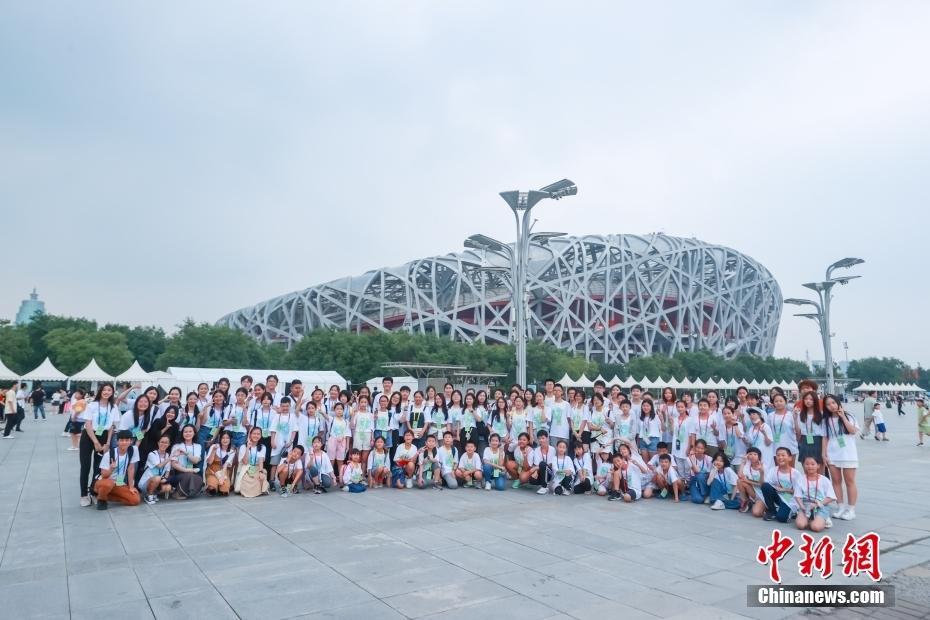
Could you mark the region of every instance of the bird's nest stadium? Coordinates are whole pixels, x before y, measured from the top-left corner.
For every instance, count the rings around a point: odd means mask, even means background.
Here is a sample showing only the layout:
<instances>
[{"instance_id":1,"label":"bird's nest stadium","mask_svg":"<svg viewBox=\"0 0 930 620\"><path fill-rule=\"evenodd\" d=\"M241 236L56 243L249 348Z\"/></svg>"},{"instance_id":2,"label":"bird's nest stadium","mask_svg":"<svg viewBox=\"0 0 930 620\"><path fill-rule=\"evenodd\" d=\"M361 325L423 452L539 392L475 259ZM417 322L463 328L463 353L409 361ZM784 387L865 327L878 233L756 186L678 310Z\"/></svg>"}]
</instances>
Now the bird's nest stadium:
<instances>
[{"instance_id":1,"label":"bird's nest stadium","mask_svg":"<svg viewBox=\"0 0 930 620\"><path fill-rule=\"evenodd\" d=\"M542 233L531 238L527 274L528 336L597 361L616 363L644 355L704 350L728 357L746 353L768 357L774 350L782 303L780 287L767 269L753 259L732 249L695 240L664 235L552 236ZM400 330L469 342L508 343L513 341L511 270L512 246L469 243L465 251L414 260L397 267L383 268L317 285L233 312L217 321L266 342L282 342L289 346L313 329L326 328L358 332L373 330Z\"/></svg>"}]
</instances>

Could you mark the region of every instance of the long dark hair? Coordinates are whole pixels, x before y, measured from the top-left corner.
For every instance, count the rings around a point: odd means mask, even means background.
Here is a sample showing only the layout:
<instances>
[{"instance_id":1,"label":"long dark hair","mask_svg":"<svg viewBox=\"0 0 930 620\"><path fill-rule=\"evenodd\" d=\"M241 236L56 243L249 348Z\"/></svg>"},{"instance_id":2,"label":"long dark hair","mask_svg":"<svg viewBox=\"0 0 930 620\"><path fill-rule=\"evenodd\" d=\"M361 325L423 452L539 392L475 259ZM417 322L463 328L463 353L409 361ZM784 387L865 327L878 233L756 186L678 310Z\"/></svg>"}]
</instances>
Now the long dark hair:
<instances>
[{"instance_id":1,"label":"long dark hair","mask_svg":"<svg viewBox=\"0 0 930 620\"><path fill-rule=\"evenodd\" d=\"M445 399L443 395L438 393L434 396L433 403L433 412L438 408L443 412L443 417L444 421L448 421L449 417L447 404L445 403ZM437 398L441 401L441 405L437 405L436 402Z\"/></svg>"},{"instance_id":2,"label":"long dark hair","mask_svg":"<svg viewBox=\"0 0 930 620\"><path fill-rule=\"evenodd\" d=\"M94 401L100 403L102 399L102 395L104 388L109 387L111 390L111 394L106 404L107 404L108 408L113 406L115 403L115 398L116 394L114 385L110 382L104 382L99 385L97 392L96 390Z\"/></svg>"},{"instance_id":3,"label":"long dark hair","mask_svg":"<svg viewBox=\"0 0 930 620\"><path fill-rule=\"evenodd\" d=\"M823 404L823 418L836 418L838 423L837 426L837 435L841 435L848 434L846 427L841 415L842 410L842 404L836 396L831 394L824 395ZM836 416L829 412L827 405L828 399L834 401L838 406L838 408ZM828 437L832 432L832 424L828 423L825 426L825 433Z\"/></svg>"},{"instance_id":4,"label":"long dark hair","mask_svg":"<svg viewBox=\"0 0 930 620\"><path fill-rule=\"evenodd\" d=\"M145 397L148 402L149 398L144 394L142 394L134 401L132 413L133 417L133 427L139 427L139 422L140 414L143 418L144 422L141 428L148 428L150 424L150 417L149 413L151 408L147 408L144 412L140 412L139 407L140 398Z\"/></svg>"},{"instance_id":5,"label":"long dark hair","mask_svg":"<svg viewBox=\"0 0 930 620\"><path fill-rule=\"evenodd\" d=\"M813 413L813 422L817 424L821 423L823 418L816 392L807 392L801 397L800 418L802 422L807 423L808 409L804 403L804 399L809 395L811 396L813 403L812 407Z\"/></svg>"}]
</instances>

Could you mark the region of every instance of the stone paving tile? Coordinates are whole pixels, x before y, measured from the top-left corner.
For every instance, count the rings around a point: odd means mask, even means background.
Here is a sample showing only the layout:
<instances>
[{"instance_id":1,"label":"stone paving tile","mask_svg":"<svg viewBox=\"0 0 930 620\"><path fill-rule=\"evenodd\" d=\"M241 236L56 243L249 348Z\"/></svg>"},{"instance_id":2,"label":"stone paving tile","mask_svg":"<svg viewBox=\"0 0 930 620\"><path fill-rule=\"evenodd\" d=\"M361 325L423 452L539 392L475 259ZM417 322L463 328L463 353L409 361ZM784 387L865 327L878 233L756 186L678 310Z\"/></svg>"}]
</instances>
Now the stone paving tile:
<instances>
[{"instance_id":1,"label":"stone paving tile","mask_svg":"<svg viewBox=\"0 0 930 620\"><path fill-rule=\"evenodd\" d=\"M359 495L334 492L319 496L206 499L127 508L115 506L105 514L77 506L77 454L66 451L57 419L52 423L27 423L16 441L0 443L5 475L0 481L0 596L10 617L213 617L225 614L248 618L322 617L341 618L501 616L505 618L716 617L780 618L797 614L797 609L745 608L745 586L766 583L766 569L754 561L755 547L768 542L771 524L729 511L717 514L704 506L651 502L623 506L592 497L537 497L530 488L503 492L378 490ZM911 419L889 419L891 443L860 442L860 503L856 522L838 522L829 533L835 540L873 528L882 535L882 569L918 583L930 555L930 490L923 480L930 454L911 445ZM900 596L900 607L872 617L920 617L924 600ZM796 574L796 548L782 562L785 583L811 583ZM892 463L895 472L912 491L904 495L885 485ZM798 539L792 525L780 529ZM864 576L844 583L867 583Z\"/></svg>"}]
</instances>

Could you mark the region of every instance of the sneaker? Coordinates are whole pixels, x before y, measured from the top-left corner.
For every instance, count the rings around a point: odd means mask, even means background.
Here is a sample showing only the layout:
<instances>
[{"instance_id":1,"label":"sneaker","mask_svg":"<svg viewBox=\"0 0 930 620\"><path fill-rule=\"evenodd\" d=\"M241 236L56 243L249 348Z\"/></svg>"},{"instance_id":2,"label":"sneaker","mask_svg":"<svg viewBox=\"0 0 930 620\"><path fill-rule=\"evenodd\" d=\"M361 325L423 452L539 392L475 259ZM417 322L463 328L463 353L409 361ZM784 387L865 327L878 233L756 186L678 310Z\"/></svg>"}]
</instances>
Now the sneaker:
<instances>
[{"instance_id":1,"label":"sneaker","mask_svg":"<svg viewBox=\"0 0 930 620\"><path fill-rule=\"evenodd\" d=\"M776 517L775 513L767 512L763 515L763 520L766 521L771 521L775 520Z\"/></svg>"},{"instance_id":2,"label":"sneaker","mask_svg":"<svg viewBox=\"0 0 930 620\"><path fill-rule=\"evenodd\" d=\"M855 511L854 507L847 507L846 511L845 511L843 516L844 520L850 521L855 519L856 517Z\"/></svg>"},{"instance_id":3,"label":"sneaker","mask_svg":"<svg viewBox=\"0 0 930 620\"><path fill-rule=\"evenodd\" d=\"M554 494L560 496L564 494L564 488L561 486L557 486L554 490Z\"/></svg>"},{"instance_id":4,"label":"sneaker","mask_svg":"<svg viewBox=\"0 0 930 620\"><path fill-rule=\"evenodd\" d=\"M153 505L157 502L157 498L153 495L150 495L146 496L145 502L149 505Z\"/></svg>"},{"instance_id":5,"label":"sneaker","mask_svg":"<svg viewBox=\"0 0 930 620\"><path fill-rule=\"evenodd\" d=\"M722 500L717 499L711 506L711 510L725 510L725 506Z\"/></svg>"},{"instance_id":6,"label":"sneaker","mask_svg":"<svg viewBox=\"0 0 930 620\"><path fill-rule=\"evenodd\" d=\"M318 495L322 493L321 489L319 487L315 487L313 490L313 493Z\"/></svg>"},{"instance_id":7,"label":"sneaker","mask_svg":"<svg viewBox=\"0 0 930 620\"><path fill-rule=\"evenodd\" d=\"M512 484L512 489L518 489L520 486L520 481L518 480L514 480L514 481Z\"/></svg>"},{"instance_id":8,"label":"sneaker","mask_svg":"<svg viewBox=\"0 0 930 620\"><path fill-rule=\"evenodd\" d=\"M710 498L708 497L706 497L703 503L706 504L710 504Z\"/></svg>"},{"instance_id":9,"label":"sneaker","mask_svg":"<svg viewBox=\"0 0 930 620\"><path fill-rule=\"evenodd\" d=\"M546 495L548 492L548 488L544 486L538 489L537 494L540 495Z\"/></svg>"},{"instance_id":10,"label":"sneaker","mask_svg":"<svg viewBox=\"0 0 930 620\"><path fill-rule=\"evenodd\" d=\"M617 492L613 491L609 492L607 497L608 501L616 501L621 499L621 495Z\"/></svg>"},{"instance_id":11,"label":"sneaker","mask_svg":"<svg viewBox=\"0 0 930 620\"><path fill-rule=\"evenodd\" d=\"M486 491L490 491L492 486L490 482L485 482L484 488Z\"/></svg>"},{"instance_id":12,"label":"sneaker","mask_svg":"<svg viewBox=\"0 0 930 620\"><path fill-rule=\"evenodd\" d=\"M407 479L405 485L407 489L412 489L413 487L413 480L411 479Z\"/></svg>"},{"instance_id":13,"label":"sneaker","mask_svg":"<svg viewBox=\"0 0 930 620\"><path fill-rule=\"evenodd\" d=\"M833 527L833 522L832 518L828 516L825 520L825 528L829 529Z\"/></svg>"},{"instance_id":14,"label":"sneaker","mask_svg":"<svg viewBox=\"0 0 930 620\"><path fill-rule=\"evenodd\" d=\"M741 506L740 505L739 512L742 513L746 513L749 511L750 507L749 503L747 503Z\"/></svg>"},{"instance_id":15,"label":"sneaker","mask_svg":"<svg viewBox=\"0 0 930 620\"><path fill-rule=\"evenodd\" d=\"M891 441L887 438L883 438L882 441L886 442Z\"/></svg>"},{"instance_id":16,"label":"sneaker","mask_svg":"<svg viewBox=\"0 0 930 620\"><path fill-rule=\"evenodd\" d=\"M848 520L848 515L850 510L848 508L844 508L843 510L833 515L835 519L844 520Z\"/></svg>"},{"instance_id":17,"label":"sneaker","mask_svg":"<svg viewBox=\"0 0 930 620\"><path fill-rule=\"evenodd\" d=\"M98 500L97 505L97 510L107 510L108 508L108 502L106 501L102 501Z\"/></svg>"},{"instance_id":18,"label":"sneaker","mask_svg":"<svg viewBox=\"0 0 930 620\"><path fill-rule=\"evenodd\" d=\"M283 498L289 497L289 494L286 488L285 488L281 490L280 495Z\"/></svg>"},{"instance_id":19,"label":"sneaker","mask_svg":"<svg viewBox=\"0 0 930 620\"><path fill-rule=\"evenodd\" d=\"M70 451L77 451L80 449L77 447L75 447L71 446L73 447L69 447L65 450Z\"/></svg>"},{"instance_id":20,"label":"sneaker","mask_svg":"<svg viewBox=\"0 0 930 620\"><path fill-rule=\"evenodd\" d=\"M348 485L344 485L342 488L342 491L347 492L349 491L349 489Z\"/></svg>"},{"instance_id":21,"label":"sneaker","mask_svg":"<svg viewBox=\"0 0 930 620\"><path fill-rule=\"evenodd\" d=\"M91 506L91 500L89 496L84 496L80 498L80 506L83 507L87 507Z\"/></svg>"},{"instance_id":22,"label":"sneaker","mask_svg":"<svg viewBox=\"0 0 930 620\"><path fill-rule=\"evenodd\" d=\"M8 435L6 435L2 438L5 439L15 439L15 436L12 434Z\"/></svg>"}]
</instances>

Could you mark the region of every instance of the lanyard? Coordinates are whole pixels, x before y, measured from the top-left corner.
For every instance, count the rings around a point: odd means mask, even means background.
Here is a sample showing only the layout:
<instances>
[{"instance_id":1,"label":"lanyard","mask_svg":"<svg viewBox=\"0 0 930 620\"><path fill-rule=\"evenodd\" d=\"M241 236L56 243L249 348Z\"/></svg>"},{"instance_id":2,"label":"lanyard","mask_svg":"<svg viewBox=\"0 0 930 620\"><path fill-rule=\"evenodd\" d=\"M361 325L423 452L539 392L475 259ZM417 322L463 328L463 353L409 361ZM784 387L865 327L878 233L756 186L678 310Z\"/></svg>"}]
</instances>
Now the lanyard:
<instances>
[{"instance_id":1,"label":"lanyard","mask_svg":"<svg viewBox=\"0 0 930 620\"><path fill-rule=\"evenodd\" d=\"M733 428L732 435L728 427L726 431L726 441L728 446L735 445L736 434L735 431L735 425L729 428Z\"/></svg>"},{"instance_id":2,"label":"lanyard","mask_svg":"<svg viewBox=\"0 0 930 620\"><path fill-rule=\"evenodd\" d=\"M560 471L564 471L564 465L565 457L562 458L560 463L558 456L556 460L557 468Z\"/></svg>"},{"instance_id":3,"label":"lanyard","mask_svg":"<svg viewBox=\"0 0 930 620\"><path fill-rule=\"evenodd\" d=\"M222 420L223 410L221 410L218 413L215 408L211 408L210 416L209 420L211 421L209 426L214 427L221 423Z\"/></svg>"},{"instance_id":4,"label":"lanyard","mask_svg":"<svg viewBox=\"0 0 930 620\"><path fill-rule=\"evenodd\" d=\"M755 447L762 429L761 424L756 431L755 429L755 432L752 441L752 445Z\"/></svg>"},{"instance_id":5,"label":"lanyard","mask_svg":"<svg viewBox=\"0 0 930 620\"><path fill-rule=\"evenodd\" d=\"M121 460L119 453L117 452L116 456L117 464L116 462L117 476L118 478L124 476L128 467L129 456L127 452Z\"/></svg>"},{"instance_id":6,"label":"lanyard","mask_svg":"<svg viewBox=\"0 0 930 620\"><path fill-rule=\"evenodd\" d=\"M785 419L787 416L787 412L786 410L785 414L782 414L781 419L779 423L777 434L780 436L783 430L784 425L785 423ZM777 418L777 413L776 416Z\"/></svg>"},{"instance_id":7,"label":"lanyard","mask_svg":"<svg viewBox=\"0 0 930 620\"><path fill-rule=\"evenodd\" d=\"M819 484L819 480L815 483L814 490L814 497L811 496L811 484L809 479L806 480L807 486L807 494L806 492L808 502L816 501L817 497L817 492Z\"/></svg>"},{"instance_id":8,"label":"lanyard","mask_svg":"<svg viewBox=\"0 0 930 620\"><path fill-rule=\"evenodd\" d=\"M710 414L706 421L705 427L703 431L701 431L701 420L699 415L697 419L698 435L702 437L706 435L708 431L710 420Z\"/></svg>"},{"instance_id":9,"label":"lanyard","mask_svg":"<svg viewBox=\"0 0 930 620\"><path fill-rule=\"evenodd\" d=\"M97 422L96 426L102 429L108 421L109 415L109 405L107 405L107 409L103 411L104 415L101 418L101 410L98 404Z\"/></svg>"},{"instance_id":10,"label":"lanyard","mask_svg":"<svg viewBox=\"0 0 930 620\"><path fill-rule=\"evenodd\" d=\"M249 459L250 465L255 466L257 463L257 458L258 452L257 447L253 447L248 449L250 454Z\"/></svg>"}]
</instances>

